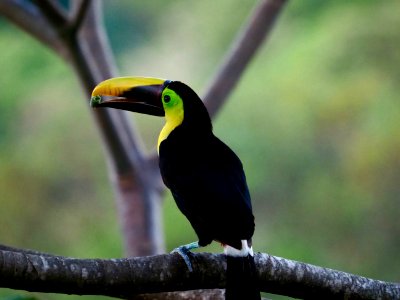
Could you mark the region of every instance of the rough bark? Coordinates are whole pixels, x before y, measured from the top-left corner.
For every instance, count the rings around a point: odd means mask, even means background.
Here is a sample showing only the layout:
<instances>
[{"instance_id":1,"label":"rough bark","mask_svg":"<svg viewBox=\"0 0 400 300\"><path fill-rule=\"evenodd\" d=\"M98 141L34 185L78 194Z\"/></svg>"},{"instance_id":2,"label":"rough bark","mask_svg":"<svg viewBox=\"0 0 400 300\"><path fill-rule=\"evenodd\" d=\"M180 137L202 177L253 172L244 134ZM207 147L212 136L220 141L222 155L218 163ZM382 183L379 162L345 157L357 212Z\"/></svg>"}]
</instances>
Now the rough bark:
<instances>
[{"instance_id":1,"label":"rough bark","mask_svg":"<svg viewBox=\"0 0 400 300\"><path fill-rule=\"evenodd\" d=\"M69 258L40 253L25 252L22 250L0 247L8 250L0 250L0 286L9 288L40 292L45 292L86 295L105 295L120 298L128 298L142 294L181 291L205 289L222 289L225 285L225 277L226 265L225 256L221 254L200 253L192 254L191 259L193 266L193 272L189 272L182 258L177 254L168 254L144 257L117 259L83 259ZM259 285L261 291L298 298L313 299L400 299L400 284L380 281L282 258L262 253L256 253L255 258L258 271Z\"/></svg>"}]
</instances>

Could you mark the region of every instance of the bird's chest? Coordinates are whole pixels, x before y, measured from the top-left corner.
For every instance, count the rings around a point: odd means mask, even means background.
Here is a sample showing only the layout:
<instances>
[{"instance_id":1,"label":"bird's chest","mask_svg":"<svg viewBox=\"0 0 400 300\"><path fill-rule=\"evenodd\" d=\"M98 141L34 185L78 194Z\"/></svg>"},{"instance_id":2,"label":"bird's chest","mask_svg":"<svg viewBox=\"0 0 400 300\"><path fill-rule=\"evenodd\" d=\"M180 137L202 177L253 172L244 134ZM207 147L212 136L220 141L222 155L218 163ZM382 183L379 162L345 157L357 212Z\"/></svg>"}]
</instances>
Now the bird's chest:
<instances>
[{"instance_id":1,"label":"bird's chest","mask_svg":"<svg viewBox=\"0 0 400 300\"><path fill-rule=\"evenodd\" d=\"M166 185L171 188L174 182L184 179L192 178L201 173L203 168L213 162L210 156L211 151L210 146L204 138L204 140L180 137L181 138L175 137L171 135L160 144L159 155L159 166L162 177Z\"/></svg>"}]
</instances>

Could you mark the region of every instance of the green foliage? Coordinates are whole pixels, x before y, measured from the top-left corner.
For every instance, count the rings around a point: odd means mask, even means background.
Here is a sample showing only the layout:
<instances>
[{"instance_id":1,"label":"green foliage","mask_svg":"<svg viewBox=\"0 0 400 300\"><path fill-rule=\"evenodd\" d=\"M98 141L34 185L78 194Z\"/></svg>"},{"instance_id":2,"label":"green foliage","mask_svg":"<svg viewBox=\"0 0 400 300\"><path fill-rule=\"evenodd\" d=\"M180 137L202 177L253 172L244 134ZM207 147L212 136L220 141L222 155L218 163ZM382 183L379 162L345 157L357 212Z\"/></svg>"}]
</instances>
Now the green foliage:
<instances>
[{"instance_id":1,"label":"green foliage","mask_svg":"<svg viewBox=\"0 0 400 300\"><path fill-rule=\"evenodd\" d=\"M255 250L385 280L398 281L399 240L400 184L400 106L399 102L400 26L398 1L316 1L290 1L267 46L262 49L251 64L232 97L214 123L215 132L237 152L244 164L253 199L257 222ZM121 255L121 243L115 209L99 138L88 112L88 103L79 92L72 72L50 52L16 29L2 22L0 38L7 47L1 48L0 155L0 190L1 195L0 234L2 243L71 256L90 257L117 257ZM201 92L253 4L240 1L171 1L166 4L160 1L122 1L106 3L106 21L123 75L143 75L182 80ZM178 211L171 197L166 196L164 218L168 250L196 239L189 224ZM161 124L159 119L140 116L136 118L149 149L154 149ZM75 299L75 296L47 295L43 299ZM221 251L217 243L206 251ZM6 291L0 291L0 295L11 295ZM64 100L74 98L76 102Z\"/></svg>"}]
</instances>

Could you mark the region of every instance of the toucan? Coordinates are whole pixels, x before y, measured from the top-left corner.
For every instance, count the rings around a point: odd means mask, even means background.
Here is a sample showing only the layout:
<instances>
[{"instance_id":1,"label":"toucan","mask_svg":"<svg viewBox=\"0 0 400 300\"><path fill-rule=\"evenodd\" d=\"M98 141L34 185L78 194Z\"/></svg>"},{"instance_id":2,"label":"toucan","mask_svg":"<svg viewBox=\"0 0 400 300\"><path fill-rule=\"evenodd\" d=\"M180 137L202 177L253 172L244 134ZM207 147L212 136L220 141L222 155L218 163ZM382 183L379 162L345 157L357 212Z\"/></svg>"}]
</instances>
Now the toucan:
<instances>
[{"instance_id":1,"label":"toucan","mask_svg":"<svg viewBox=\"0 0 400 300\"><path fill-rule=\"evenodd\" d=\"M190 250L208 245L214 240L222 244L227 260L226 299L260 299L252 242L255 225L250 195L241 161L229 147L214 135L210 116L200 97L188 86L182 82L148 77L120 77L106 80L98 84L92 91L91 106L119 109L157 116L164 116L166 121L158 137L159 167L163 181L170 190L178 207L191 224L199 240L175 249L184 259L191 272L192 266L188 256Z\"/></svg>"}]
</instances>

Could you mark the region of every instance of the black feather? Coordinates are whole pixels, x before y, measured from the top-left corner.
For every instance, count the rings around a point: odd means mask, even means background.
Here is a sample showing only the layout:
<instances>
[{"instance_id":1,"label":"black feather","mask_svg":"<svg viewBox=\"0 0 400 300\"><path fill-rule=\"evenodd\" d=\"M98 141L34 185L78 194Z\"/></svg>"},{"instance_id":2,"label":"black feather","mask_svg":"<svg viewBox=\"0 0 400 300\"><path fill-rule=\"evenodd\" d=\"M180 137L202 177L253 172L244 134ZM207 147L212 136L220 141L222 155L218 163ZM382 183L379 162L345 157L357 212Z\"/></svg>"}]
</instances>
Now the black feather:
<instances>
[{"instance_id":1,"label":"black feather","mask_svg":"<svg viewBox=\"0 0 400 300\"><path fill-rule=\"evenodd\" d=\"M184 112L184 118L182 124L176 127L160 145L159 150L159 164L163 181L171 191L178 207L187 218L194 229L199 239L199 245L204 246L215 240L240 250L242 246L241 240L251 241L255 226L250 197L245 175L241 161L233 151L213 134L210 117L202 101L189 87L179 82L172 82L167 86L176 92L183 100ZM260 299L256 282L251 282L255 277L254 259L250 256L237 258L228 256L227 293L231 299ZM245 291L250 294L243 297ZM258 298L252 297L258 294ZM234 298L236 293L239 297Z\"/></svg>"}]
</instances>

